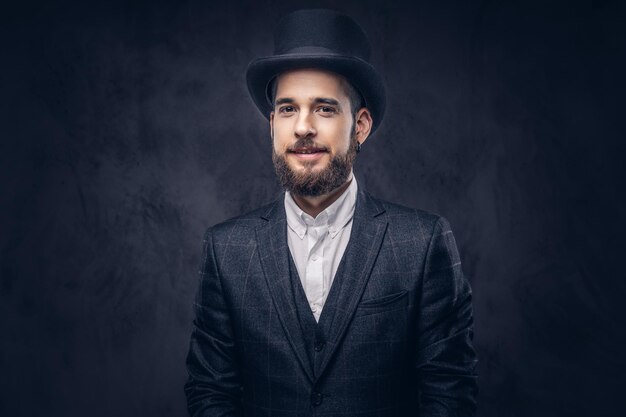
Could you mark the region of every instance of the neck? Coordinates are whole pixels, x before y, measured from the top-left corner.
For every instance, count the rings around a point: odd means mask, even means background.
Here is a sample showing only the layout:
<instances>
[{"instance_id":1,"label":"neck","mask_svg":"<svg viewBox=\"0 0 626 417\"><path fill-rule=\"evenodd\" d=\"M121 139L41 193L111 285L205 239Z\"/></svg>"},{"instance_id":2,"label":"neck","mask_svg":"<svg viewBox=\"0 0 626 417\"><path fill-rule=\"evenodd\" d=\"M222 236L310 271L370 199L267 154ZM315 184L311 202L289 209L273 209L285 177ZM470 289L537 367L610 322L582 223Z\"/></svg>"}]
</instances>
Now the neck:
<instances>
[{"instance_id":1,"label":"neck","mask_svg":"<svg viewBox=\"0 0 626 417\"><path fill-rule=\"evenodd\" d=\"M327 194L316 196L301 196L292 194L292 196L297 205L306 213L314 218L338 199L349 186L352 180L352 176L344 183L344 184Z\"/></svg>"}]
</instances>

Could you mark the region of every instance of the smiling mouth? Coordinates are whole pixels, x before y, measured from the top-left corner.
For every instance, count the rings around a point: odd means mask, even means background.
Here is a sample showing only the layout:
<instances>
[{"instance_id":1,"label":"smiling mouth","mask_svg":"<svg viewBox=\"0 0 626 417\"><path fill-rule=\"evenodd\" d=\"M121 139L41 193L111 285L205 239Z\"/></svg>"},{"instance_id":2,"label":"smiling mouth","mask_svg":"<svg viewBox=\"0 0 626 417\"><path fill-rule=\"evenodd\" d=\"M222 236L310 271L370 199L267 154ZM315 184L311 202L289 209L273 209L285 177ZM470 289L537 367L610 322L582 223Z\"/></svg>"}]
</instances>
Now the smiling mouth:
<instances>
[{"instance_id":1,"label":"smiling mouth","mask_svg":"<svg viewBox=\"0 0 626 417\"><path fill-rule=\"evenodd\" d=\"M309 147L298 147L300 148L289 149L287 153L291 153L299 155L311 155L325 153L329 152L327 150L323 148Z\"/></svg>"}]
</instances>

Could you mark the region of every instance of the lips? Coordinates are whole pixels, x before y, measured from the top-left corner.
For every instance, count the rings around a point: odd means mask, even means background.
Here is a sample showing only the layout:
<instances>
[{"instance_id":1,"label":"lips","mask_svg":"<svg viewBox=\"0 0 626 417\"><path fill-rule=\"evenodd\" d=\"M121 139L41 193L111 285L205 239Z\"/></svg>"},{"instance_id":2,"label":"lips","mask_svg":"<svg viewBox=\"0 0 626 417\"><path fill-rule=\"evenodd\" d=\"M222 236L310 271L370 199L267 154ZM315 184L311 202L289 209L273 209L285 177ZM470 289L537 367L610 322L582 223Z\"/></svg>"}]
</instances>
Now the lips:
<instances>
[{"instance_id":1,"label":"lips","mask_svg":"<svg viewBox=\"0 0 626 417\"><path fill-rule=\"evenodd\" d=\"M304 154L304 155L308 154L325 153L328 151L324 148L312 147L299 147L292 149L288 150L289 153L300 154Z\"/></svg>"},{"instance_id":2,"label":"lips","mask_svg":"<svg viewBox=\"0 0 626 417\"><path fill-rule=\"evenodd\" d=\"M290 149L286 152L299 160L305 162L312 162L321 159L324 155L328 153L328 150L324 148L314 147L295 147L297 148Z\"/></svg>"}]
</instances>

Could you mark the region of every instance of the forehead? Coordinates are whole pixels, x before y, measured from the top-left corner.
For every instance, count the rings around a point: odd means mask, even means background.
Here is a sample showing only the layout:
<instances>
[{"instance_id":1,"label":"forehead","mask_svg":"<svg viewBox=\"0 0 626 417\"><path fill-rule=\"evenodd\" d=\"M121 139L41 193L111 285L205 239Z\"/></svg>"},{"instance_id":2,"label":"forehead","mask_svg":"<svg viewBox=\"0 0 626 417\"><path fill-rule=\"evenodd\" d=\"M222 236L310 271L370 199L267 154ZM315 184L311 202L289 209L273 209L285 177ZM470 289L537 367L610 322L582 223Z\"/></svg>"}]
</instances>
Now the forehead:
<instances>
[{"instance_id":1,"label":"forehead","mask_svg":"<svg viewBox=\"0 0 626 417\"><path fill-rule=\"evenodd\" d=\"M347 82L343 76L332 72L319 69L296 69L281 73L277 78L276 85L276 98L290 96L300 96L302 95L314 97L322 96L326 97L331 96L338 99L347 99Z\"/></svg>"}]
</instances>

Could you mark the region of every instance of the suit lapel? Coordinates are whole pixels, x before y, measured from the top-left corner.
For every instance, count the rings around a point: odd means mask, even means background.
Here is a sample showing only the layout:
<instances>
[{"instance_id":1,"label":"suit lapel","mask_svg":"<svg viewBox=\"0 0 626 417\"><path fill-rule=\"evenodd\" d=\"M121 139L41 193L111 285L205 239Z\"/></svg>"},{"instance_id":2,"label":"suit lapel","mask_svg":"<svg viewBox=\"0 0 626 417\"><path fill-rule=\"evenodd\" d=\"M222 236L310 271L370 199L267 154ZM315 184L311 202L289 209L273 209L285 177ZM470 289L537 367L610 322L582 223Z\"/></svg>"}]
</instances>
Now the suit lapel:
<instances>
[{"instance_id":1,"label":"suit lapel","mask_svg":"<svg viewBox=\"0 0 626 417\"><path fill-rule=\"evenodd\" d=\"M306 353L305 342L297 315L297 310L291 288L289 268L289 249L287 241L287 225L283 199L278 199L275 203L263 217L268 222L256 230L257 245L265 277L280 321L285 331L287 338L308 378L313 381L313 368Z\"/></svg>"},{"instance_id":2,"label":"suit lapel","mask_svg":"<svg viewBox=\"0 0 626 417\"><path fill-rule=\"evenodd\" d=\"M341 286L331 286L331 291L339 291L336 301L336 305L334 317L324 317L323 310L321 320L330 319L332 324L328 326L327 343L328 348L324 352L320 364L315 373L318 378L321 376L345 334L349 324L358 305L367 283L379 252L387 227L387 222L377 217L384 212L384 208L377 203L366 193L359 188L349 243L345 253L345 263L343 281Z\"/></svg>"}]
</instances>

